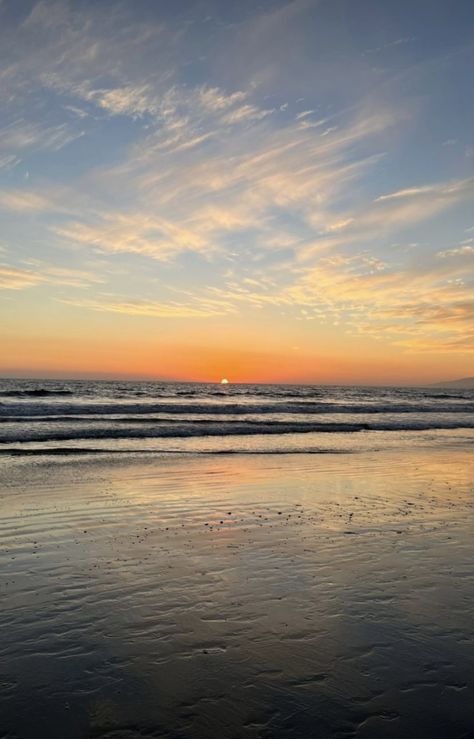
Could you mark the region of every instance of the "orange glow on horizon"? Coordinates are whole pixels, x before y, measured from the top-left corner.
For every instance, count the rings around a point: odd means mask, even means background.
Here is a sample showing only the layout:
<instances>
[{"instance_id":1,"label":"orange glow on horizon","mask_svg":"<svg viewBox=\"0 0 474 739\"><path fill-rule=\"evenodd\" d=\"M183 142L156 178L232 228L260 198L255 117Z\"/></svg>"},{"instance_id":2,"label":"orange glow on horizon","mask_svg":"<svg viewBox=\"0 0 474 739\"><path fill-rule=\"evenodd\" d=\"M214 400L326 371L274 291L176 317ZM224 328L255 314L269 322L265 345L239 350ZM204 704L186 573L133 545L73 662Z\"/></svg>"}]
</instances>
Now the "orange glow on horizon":
<instances>
[{"instance_id":1,"label":"orange glow on horizon","mask_svg":"<svg viewBox=\"0 0 474 739\"><path fill-rule=\"evenodd\" d=\"M388 354L385 347L381 347L378 355L373 351L362 356L333 353L272 350L239 349L167 345L156 348L143 341L128 339L121 341L111 340L107 343L100 339L51 338L47 340L33 337L21 342L8 336L3 343L3 363L0 370L2 376L99 378L110 379L118 378L215 383L216 376L226 380L225 369L231 366L233 370L232 384L246 383L361 384L419 384L435 382L462 376L462 369L453 369L451 357L446 357L445 363L438 361L434 367L429 355L415 361L412 355Z\"/></svg>"}]
</instances>

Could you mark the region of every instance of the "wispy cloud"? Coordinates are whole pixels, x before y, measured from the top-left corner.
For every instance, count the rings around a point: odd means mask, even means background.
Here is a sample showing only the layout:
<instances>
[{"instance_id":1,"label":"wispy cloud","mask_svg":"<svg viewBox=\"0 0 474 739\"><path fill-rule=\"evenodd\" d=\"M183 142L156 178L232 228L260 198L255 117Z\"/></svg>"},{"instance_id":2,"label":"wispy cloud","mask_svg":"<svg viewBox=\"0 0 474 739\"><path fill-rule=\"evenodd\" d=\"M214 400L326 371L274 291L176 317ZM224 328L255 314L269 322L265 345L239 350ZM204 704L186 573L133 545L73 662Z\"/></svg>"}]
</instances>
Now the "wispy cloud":
<instances>
[{"instance_id":1,"label":"wispy cloud","mask_svg":"<svg viewBox=\"0 0 474 739\"><path fill-rule=\"evenodd\" d=\"M19 290L39 284L41 281L41 277L30 271L16 268L5 265L0 265L0 289L8 289Z\"/></svg>"},{"instance_id":2,"label":"wispy cloud","mask_svg":"<svg viewBox=\"0 0 474 739\"><path fill-rule=\"evenodd\" d=\"M43 284L49 284L77 288L85 288L95 284L99 284L104 282L103 278L91 272L79 269L60 267L48 264L40 260L30 259L25 262L25 268L6 264L0 265L0 289L21 290Z\"/></svg>"},{"instance_id":3,"label":"wispy cloud","mask_svg":"<svg viewBox=\"0 0 474 739\"><path fill-rule=\"evenodd\" d=\"M109 213L102 216L100 222L93 224L74 222L63 227L59 226L54 227L55 232L65 240L82 243L88 246L96 248L104 252L141 254L156 259L167 259L174 254L186 251L196 251L205 250L210 244L197 232L184 226L144 213L135 213L131 215L116 213Z\"/></svg>"},{"instance_id":4,"label":"wispy cloud","mask_svg":"<svg viewBox=\"0 0 474 739\"><path fill-rule=\"evenodd\" d=\"M34 192L17 190L12 190L0 192L0 207L15 211L24 212L33 212L50 211L53 207L51 201L47 198L38 193Z\"/></svg>"},{"instance_id":5,"label":"wispy cloud","mask_svg":"<svg viewBox=\"0 0 474 739\"><path fill-rule=\"evenodd\" d=\"M474 200L474 179L461 180L408 188L379 196L358 210L339 214L338 218L326 225L323 239L305 247L300 256L304 260L319 252L321 248L330 249L365 241L367 243L377 241L384 235L397 232L411 225L423 222L441 213L449 208L470 200ZM334 239L327 238L327 234L334 233Z\"/></svg>"},{"instance_id":6,"label":"wispy cloud","mask_svg":"<svg viewBox=\"0 0 474 739\"><path fill-rule=\"evenodd\" d=\"M298 304L304 305L311 311L310 316L339 323L348 330L407 347L437 346L438 351L447 351L454 341L459 351L474 352L470 327L474 303L472 296L472 265L429 259L423 266L395 268L380 261L367 253L360 253L350 257L342 255L322 258L317 265L308 269L286 292Z\"/></svg>"},{"instance_id":7,"label":"wispy cloud","mask_svg":"<svg viewBox=\"0 0 474 739\"><path fill-rule=\"evenodd\" d=\"M72 142L85 134L82 130L73 129L66 124L62 123L54 126L46 126L29 122L22 120L17 120L0 130L0 151L13 152L7 156L13 156L26 150L31 149L37 149L47 151L58 151Z\"/></svg>"},{"instance_id":8,"label":"wispy cloud","mask_svg":"<svg viewBox=\"0 0 474 739\"><path fill-rule=\"evenodd\" d=\"M231 111L223 116L221 120L225 124L231 125L247 121L261 120L274 112L272 109L261 109L254 105L246 104Z\"/></svg>"},{"instance_id":9,"label":"wispy cloud","mask_svg":"<svg viewBox=\"0 0 474 739\"><path fill-rule=\"evenodd\" d=\"M137 298L110 297L95 299L70 299L60 298L59 302L75 307L98 311L156 318L189 319L200 319L224 315L234 312L233 307L227 302L208 299L187 304L176 302L168 302L150 301Z\"/></svg>"},{"instance_id":10,"label":"wispy cloud","mask_svg":"<svg viewBox=\"0 0 474 739\"><path fill-rule=\"evenodd\" d=\"M450 199L465 195L474 194L474 178L452 182L408 188L377 197L375 202L383 202L393 200L411 200L415 198L446 199Z\"/></svg>"},{"instance_id":11,"label":"wispy cloud","mask_svg":"<svg viewBox=\"0 0 474 739\"><path fill-rule=\"evenodd\" d=\"M442 258L450 257L467 256L474 256L474 245L468 244L464 244L456 247L438 252L438 256Z\"/></svg>"},{"instance_id":12,"label":"wispy cloud","mask_svg":"<svg viewBox=\"0 0 474 739\"><path fill-rule=\"evenodd\" d=\"M377 54L386 50L391 49L413 43L417 41L417 38L412 36L404 36L385 43L379 46L368 49L365 52L365 54Z\"/></svg>"}]
</instances>

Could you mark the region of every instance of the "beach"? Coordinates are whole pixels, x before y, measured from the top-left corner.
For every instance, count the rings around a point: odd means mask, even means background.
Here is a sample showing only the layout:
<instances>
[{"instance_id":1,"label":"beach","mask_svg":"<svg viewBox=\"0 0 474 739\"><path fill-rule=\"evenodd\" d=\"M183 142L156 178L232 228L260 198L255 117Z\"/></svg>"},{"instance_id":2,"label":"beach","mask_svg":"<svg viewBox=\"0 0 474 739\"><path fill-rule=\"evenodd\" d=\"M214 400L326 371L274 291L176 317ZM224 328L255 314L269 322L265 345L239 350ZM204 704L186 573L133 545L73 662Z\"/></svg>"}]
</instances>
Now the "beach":
<instances>
[{"instance_id":1,"label":"beach","mask_svg":"<svg viewBox=\"0 0 474 739\"><path fill-rule=\"evenodd\" d=\"M474 728L474 638L471 608L474 596L473 473L472 445L468 444L323 454L68 454L4 455L1 460L2 626L1 737L62 739L160 737L430 737L470 737Z\"/></svg>"}]
</instances>

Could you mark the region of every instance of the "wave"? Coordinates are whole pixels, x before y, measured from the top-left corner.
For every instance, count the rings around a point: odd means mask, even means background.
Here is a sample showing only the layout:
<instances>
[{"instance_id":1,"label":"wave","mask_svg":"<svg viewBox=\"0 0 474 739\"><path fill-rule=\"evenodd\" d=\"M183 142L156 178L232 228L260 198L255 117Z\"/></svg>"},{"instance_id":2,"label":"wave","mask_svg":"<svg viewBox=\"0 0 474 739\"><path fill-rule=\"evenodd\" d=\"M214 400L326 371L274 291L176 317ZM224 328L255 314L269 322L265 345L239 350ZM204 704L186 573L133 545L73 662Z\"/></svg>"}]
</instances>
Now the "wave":
<instances>
[{"instance_id":1,"label":"wave","mask_svg":"<svg viewBox=\"0 0 474 739\"><path fill-rule=\"evenodd\" d=\"M71 396L75 394L71 391L67 390L48 390L41 388L30 390L9 390L0 392L0 397L22 397L29 398L31 397L36 398L60 396Z\"/></svg>"},{"instance_id":2,"label":"wave","mask_svg":"<svg viewBox=\"0 0 474 739\"><path fill-rule=\"evenodd\" d=\"M420 402L412 403L338 403L330 402L287 402L283 401L263 403L189 402L162 403L108 402L76 402L67 404L56 402L50 404L38 403L0 403L0 418L6 419L42 417L81 416L105 416L122 414L149 415L165 414L174 415L225 415L302 414L367 414L398 413L403 414L430 413L474 413L474 402L433 404Z\"/></svg>"},{"instance_id":3,"label":"wave","mask_svg":"<svg viewBox=\"0 0 474 739\"><path fill-rule=\"evenodd\" d=\"M308 422L279 422L275 421L270 423L247 421L242 423L214 422L202 423L189 421L180 425L172 424L155 425L147 428L118 428L112 427L104 429L95 427L83 428L70 428L55 430L41 430L32 429L27 426L22 427L17 431L11 431L3 434L0 443L40 441L49 441L99 439L134 439L179 438L213 436L271 435L292 433L319 432L333 433L338 432L357 432L368 428L367 424L314 423Z\"/></svg>"},{"instance_id":4,"label":"wave","mask_svg":"<svg viewBox=\"0 0 474 739\"><path fill-rule=\"evenodd\" d=\"M38 456L53 455L58 456L81 455L131 455L174 456L179 455L198 456L205 455L211 456L218 455L264 455L327 454L354 454L358 450L344 449L330 449L311 447L303 447L291 450L278 448L260 449L214 449L210 450L204 449L186 450L126 449L120 449L95 447L49 447L36 448L14 447L6 449L0 449L0 456Z\"/></svg>"},{"instance_id":5,"label":"wave","mask_svg":"<svg viewBox=\"0 0 474 739\"><path fill-rule=\"evenodd\" d=\"M108 428L100 428L92 426L84 428L77 427L46 429L30 427L26 425L7 430L2 436L0 443L5 444L31 442L47 442L85 440L163 439L209 437L228 437L243 436L321 433L325 434L342 433L346 434L367 431L418 431L458 429L474 429L474 419L438 419L429 422L417 419L408 419L404 421L391 420L369 423L358 423L287 421L274 421L270 423L262 421L227 422L216 421L164 424L138 428L134 427L120 428L112 426Z\"/></svg>"},{"instance_id":6,"label":"wave","mask_svg":"<svg viewBox=\"0 0 474 739\"><path fill-rule=\"evenodd\" d=\"M461 394L445 393L423 393L423 397L429 399L442 399L457 400L455 399L465 400L466 396Z\"/></svg>"}]
</instances>

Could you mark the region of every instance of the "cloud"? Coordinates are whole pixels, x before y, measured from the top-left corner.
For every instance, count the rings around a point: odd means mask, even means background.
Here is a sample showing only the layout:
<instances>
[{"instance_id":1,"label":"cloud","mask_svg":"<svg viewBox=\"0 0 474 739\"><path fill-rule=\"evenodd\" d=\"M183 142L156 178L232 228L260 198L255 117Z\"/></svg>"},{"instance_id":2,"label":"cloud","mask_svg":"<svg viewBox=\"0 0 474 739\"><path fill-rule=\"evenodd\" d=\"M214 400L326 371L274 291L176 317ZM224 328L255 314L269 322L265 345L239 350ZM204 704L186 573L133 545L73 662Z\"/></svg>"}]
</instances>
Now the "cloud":
<instances>
[{"instance_id":1,"label":"cloud","mask_svg":"<svg viewBox=\"0 0 474 739\"><path fill-rule=\"evenodd\" d=\"M81 243L98 249L104 252L117 253L131 253L144 255L154 259L165 260L174 255L186 251L203 251L210 249L210 245L203 236L194 230L165 219L152 216L146 213L134 213L129 215L117 213L103 213L100 221L94 224L87 224L79 222L72 222L65 226L55 226L54 231L65 240Z\"/></svg>"},{"instance_id":2,"label":"cloud","mask_svg":"<svg viewBox=\"0 0 474 739\"><path fill-rule=\"evenodd\" d=\"M472 297L472 270L469 264L427 258L423 265L396 268L377 259L371 254L362 252L351 256L340 254L320 258L316 265L304 271L285 292L298 305L305 305L312 317L339 323L348 330L373 337L382 341L424 351L423 347L437 347L437 351L448 351L454 344L457 351L472 352L474 348L471 329L474 304Z\"/></svg>"},{"instance_id":3,"label":"cloud","mask_svg":"<svg viewBox=\"0 0 474 739\"><path fill-rule=\"evenodd\" d=\"M474 194L474 179L468 179L453 182L422 186L403 189L395 192L379 196L374 202L382 202L394 200L403 200L424 199L428 198L433 199L455 199L460 196Z\"/></svg>"},{"instance_id":4,"label":"cloud","mask_svg":"<svg viewBox=\"0 0 474 739\"><path fill-rule=\"evenodd\" d=\"M52 209L52 203L48 198L34 192L15 190L0 192L0 206L7 209L22 212L37 212L48 211Z\"/></svg>"},{"instance_id":5,"label":"cloud","mask_svg":"<svg viewBox=\"0 0 474 739\"><path fill-rule=\"evenodd\" d=\"M363 227L380 227L384 229L391 229L408 224L422 221L434 216L448 208L469 199L474 199L474 179L467 179L445 183L441 183L405 189L376 198L372 206L356 220Z\"/></svg>"},{"instance_id":6,"label":"cloud","mask_svg":"<svg viewBox=\"0 0 474 739\"><path fill-rule=\"evenodd\" d=\"M76 307L98 311L156 318L183 319L200 319L224 315L233 312L233 308L228 303L209 300L200 301L196 300L192 303L188 304L173 302L168 303L132 298L127 299L122 296L115 299L109 298L76 300L72 299L59 299L59 302Z\"/></svg>"},{"instance_id":7,"label":"cloud","mask_svg":"<svg viewBox=\"0 0 474 739\"><path fill-rule=\"evenodd\" d=\"M245 92L224 95L218 88L172 89L160 100L161 124L130 148L127 160L114 167L92 171L84 182L82 191L76 198L81 203L80 218L51 226L54 233L66 243L76 242L109 252L142 254L157 259L170 259L184 251L194 251L208 258L228 251L230 236L234 241L243 235L258 240L259 250L274 249L279 243L294 246L313 236L315 226L322 229L333 220L329 212L333 200L378 161L378 157L356 156L357 146L391 126L396 119L391 113L359 114L331 136L323 137L290 121L283 126L272 123L265 109L256 108L258 115L245 106L248 126L239 127L229 138L227 114L240 119L242 107L237 104ZM203 107L209 119L210 130L203 129ZM68 192L67 203L73 209L75 196ZM116 209L109 208L108 199L117 201ZM352 161L348 164L345 157L350 150ZM341 220L347 224L352 221L350 216ZM222 117L223 108L229 111Z\"/></svg>"},{"instance_id":8,"label":"cloud","mask_svg":"<svg viewBox=\"0 0 474 739\"><path fill-rule=\"evenodd\" d=\"M241 90L227 95L220 89L216 87L212 88L203 86L198 89L199 100L202 107L212 112L221 112L241 103L246 98L247 94Z\"/></svg>"},{"instance_id":9,"label":"cloud","mask_svg":"<svg viewBox=\"0 0 474 739\"><path fill-rule=\"evenodd\" d=\"M418 39L415 37L402 37L386 43L380 46L368 49L363 53L368 54L374 54L382 52L388 49L392 49L395 47L401 46L415 42Z\"/></svg>"},{"instance_id":10,"label":"cloud","mask_svg":"<svg viewBox=\"0 0 474 739\"><path fill-rule=\"evenodd\" d=\"M6 289L21 290L38 284L42 281L40 276L27 270L18 269L7 265L0 265L0 289Z\"/></svg>"},{"instance_id":11,"label":"cloud","mask_svg":"<svg viewBox=\"0 0 474 739\"><path fill-rule=\"evenodd\" d=\"M87 100L94 103L114 115L122 115L141 116L156 113L158 104L156 98L151 93L150 87L147 85L138 86L129 85L125 87L100 90L83 91L83 97Z\"/></svg>"},{"instance_id":12,"label":"cloud","mask_svg":"<svg viewBox=\"0 0 474 739\"><path fill-rule=\"evenodd\" d=\"M450 249L438 252L437 256L443 258L449 257L468 256L474 256L474 246L468 244L464 244Z\"/></svg>"},{"instance_id":13,"label":"cloud","mask_svg":"<svg viewBox=\"0 0 474 739\"><path fill-rule=\"evenodd\" d=\"M66 146L84 135L82 130L73 129L64 123L53 126L47 126L29 122L22 120L17 120L0 130L0 151L11 152L5 156L13 156L26 150L31 149L57 152Z\"/></svg>"},{"instance_id":14,"label":"cloud","mask_svg":"<svg viewBox=\"0 0 474 739\"><path fill-rule=\"evenodd\" d=\"M296 120L300 120L305 118L315 113L315 111L311 109L312 110L301 111L303 112L298 113L295 117Z\"/></svg>"},{"instance_id":15,"label":"cloud","mask_svg":"<svg viewBox=\"0 0 474 739\"><path fill-rule=\"evenodd\" d=\"M337 220L329 221L322 231L322 237L305 247L299 256L302 261L309 260L323 249L339 248L344 245L350 245L356 243L380 241L383 236L400 231L408 226L426 221L447 209L474 198L474 179L466 179L444 183L439 183L408 188L379 196L357 211L339 213ZM334 233L334 238L329 237Z\"/></svg>"},{"instance_id":16,"label":"cloud","mask_svg":"<svg viewBox=\"0 0 474 739\"><path fill-rule=\"evenodd\" d=\"M90 4L37 1L27 19L2 38L9 61L0 74L6 117L0 150L0 166L18 184L16 167L22 162L34 176L29 190L16 186L0 191L0 205L34 222L34 243L59 252L61 265L68 253L84 261L99 250L103 255L102 275L35 262L1 267L1 286L16 290L47 284L92 288L87 298L67 300L84 309L156 317L204 318L258 308L289 312L293 318L339 324L340 330L364 334L420 351L436 345L469 352L472 284L469 268L472 244L426 246L434 233L401 235L400 241L420 244L416 256L386 247L399 231L423 224L474 197L474 180L405 182L393 166L403 128L414 114L405 98L388 102L390 92L348 96L349 105L336 103L333 96L357 77L345 58L338 73L332 61L309 66L304 52L304 76L296 78L294 56L305 36L302 14L317 7L312 2L288 2L225 30L226 49L203 49L192 25L176 19L142 21L129 11L133 4ZM187 278L194 282L189 294L176 303L93 293L110 266L146 272L144 293L159 269L169 274L171 291L185 262L200 266ZM91 147L80 147L86 159L76 174L64 149L81 135L90 136ZM376 51L413 42L408 36L378 47ZM34 167L36 153L56 166ZM330 89L329 104L318 94L325 85ZM290 67L295 89L282 81ZM297 43L287 44L289 23ZM383 191L376 189L380 182L389 183ZM209 50L213 68L204 58Z\"/></svg>"},{"instance_id":17,"label":"cloud","mask_svg":"<svg viewBox=\"0 0 474 739\"><path fill-rule=\"evenodd\" d=\"M14 83L15 94L31 93L35 84L58 98L58 108L68 119L56 126L25 121L10 128L11 147L59 147L81 133L76 124L87 127L94 116L127 117L136 123L134 142L120 153L117 165L93 169L61 197L57 191L52 198L48 188L29 196L14 192L4 206L37 213L48 198L57 204L62 200L74 215L72 220L51 221L51 231L61 244L77 243L107 252L141 254L156 259L170 259L184 251L194 251L208 258L234 247L243 232L263 249L274 249L283 242L296 248L297 244L315 240L314 230L336 221L350 221L351 215L335 219L330 212L337 200L377 160L356 151L400 120L391 110L360 110L321 131L322 121L306 121L312 110L303 111L298 121L278 123L258 95L258 84L226 90L217 85L183 84L170 61L182 46L184 27L170 29L158 24L124 24L124 10L117 7L111 14L97 9L90 14L69 4L37 3L18 34L20 55L16 54L7 82ZM268 30L268 23L279 32L309 7L307 3L295 2L264 16L258 21ZM31 33L37 38L35 56L27 48Z\"/></svg>"},{"instance_id":18,"label":"cloud","mask_svg":"<svg viewBox=\"0 0 474 739\"><path fill-rule=\"evenodd\" d=\"M0 169L8 170L13 168L18 165L22 160L14 154L6 154L4 155L0 155Z\"/></svg>"},{"instance_id":19,"label":"cloud","mask_svg":"<svg viewBox=\"0 0 474 739\"><path fill-rule=\"evenodd\" d=\"M261 109L254 105L247 104L233 110L225 115L221 119L224 124L231 125L249 121L258 121L272 114L275 110L271 109Z\"/></svg>"},{"instance_id":20,"label":"cloud","mask_svg":"<svg viewBox=\"0 0 474 739\"><path fill-rule=\"evenodd\" d=\"M0 289L21 290L43 284L50 284L78 288L84 288L104 282L103 278L93 273L79 269L59 267L34 259L25 261L26 269L5 264L0 265Z\"/></svg>"}]
</instances>

